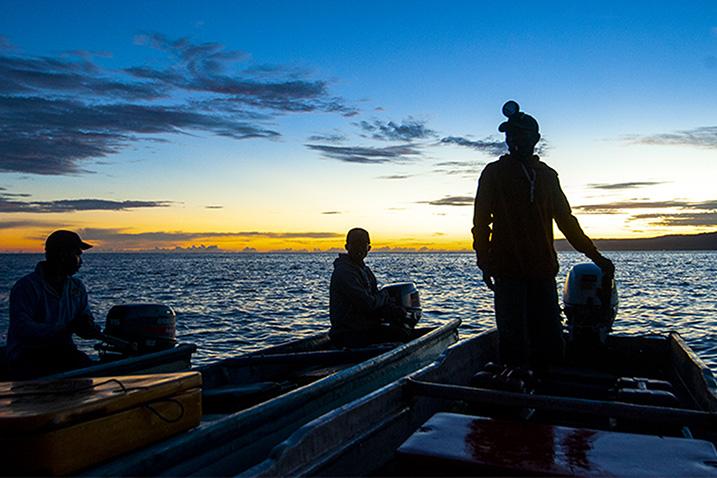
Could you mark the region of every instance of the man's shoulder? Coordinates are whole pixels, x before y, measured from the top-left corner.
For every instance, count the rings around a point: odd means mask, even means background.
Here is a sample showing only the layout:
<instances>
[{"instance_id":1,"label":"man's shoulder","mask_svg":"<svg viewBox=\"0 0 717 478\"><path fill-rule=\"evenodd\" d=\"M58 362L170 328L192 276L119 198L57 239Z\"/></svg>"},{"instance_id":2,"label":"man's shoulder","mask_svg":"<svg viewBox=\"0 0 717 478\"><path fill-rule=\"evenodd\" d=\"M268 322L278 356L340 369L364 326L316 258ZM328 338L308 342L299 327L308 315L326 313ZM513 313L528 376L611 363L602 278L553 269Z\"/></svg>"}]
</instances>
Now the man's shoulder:
<instances>
[{"instance_id":1,"label":"man's shoulder","mask_svg":"<svg viewBox=\"0 0 717 478\"><path fill-rule=\"evenodd\" d=\"M356 268L347 260L341 256L340 256L334 260L333 264L334 268L333 271L332 276L344 274L351 271Z\"/></svg>"},{"instance_id":2,"label":"man's shoulder","mask_svg":"<svg viewBox=\"0 0 717 478\"><path fill-rule=\"evenodd\" d=\"M498 173L498 171L504 166L503 157L502 155L499 159L489 162L483 168L481 172L481 178L487 178L493 176Z\"/></svg>"},{"instance_id":3,"label":"man's shoulder","mask_svg":"<svg viewBox=\"0 0 717 478\"><path fill-rule=\"evenodd\" d=\"M12 292L18 293L16 292L31 290L35 290L41 279L40 275L35 271L22 277L16 281L12 288Z\"/></svg>"},{"instance_id":4,"label":"man's shoulder","mask_svg":"<svg viewBox=\"0 0 717 478\"><path fill-rule=\"evenodd\" d=\"M558 175L557 171L548 165L548 164L541 160L536 156L536 163L538 167L538 169L540 169L553 176L557 177Z\"/></svg>"},{"instance_id":5,"label":"man's shoulder","mask_svg":"<svg viewBox=\"0 0 717 478\"><path fill-rule=\"evenodd\" d=\"M484 166L484 171L487 170L493 170L498 169L502 167L505 167L510 159L508 155L501 155L499 158L486 164L485 168Z\"/></svg>"}]
</instances>

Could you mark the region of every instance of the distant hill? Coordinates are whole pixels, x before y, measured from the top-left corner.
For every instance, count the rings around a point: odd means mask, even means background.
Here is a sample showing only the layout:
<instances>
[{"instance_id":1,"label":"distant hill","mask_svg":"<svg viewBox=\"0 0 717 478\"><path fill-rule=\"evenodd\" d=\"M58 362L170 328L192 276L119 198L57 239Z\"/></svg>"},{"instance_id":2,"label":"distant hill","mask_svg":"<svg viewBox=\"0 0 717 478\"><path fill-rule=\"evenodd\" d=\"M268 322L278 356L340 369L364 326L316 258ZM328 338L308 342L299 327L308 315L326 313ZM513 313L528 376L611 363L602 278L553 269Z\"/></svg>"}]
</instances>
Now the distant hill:
<instances>
[{"instance_id":1,"label":"distant hill","mask_svg":"<svg viewBox=\"0 0 717 478\"><path fill-rule=\"evenodd\" d=\"M637 239L597 239L593 241L599 249L604 251L617 250L717 250L717 232L706 233L691 235L668 235L651 238ZM574 250L565 239L555 240L555 246L558 251Z\"/></svg>"}]
</instances>

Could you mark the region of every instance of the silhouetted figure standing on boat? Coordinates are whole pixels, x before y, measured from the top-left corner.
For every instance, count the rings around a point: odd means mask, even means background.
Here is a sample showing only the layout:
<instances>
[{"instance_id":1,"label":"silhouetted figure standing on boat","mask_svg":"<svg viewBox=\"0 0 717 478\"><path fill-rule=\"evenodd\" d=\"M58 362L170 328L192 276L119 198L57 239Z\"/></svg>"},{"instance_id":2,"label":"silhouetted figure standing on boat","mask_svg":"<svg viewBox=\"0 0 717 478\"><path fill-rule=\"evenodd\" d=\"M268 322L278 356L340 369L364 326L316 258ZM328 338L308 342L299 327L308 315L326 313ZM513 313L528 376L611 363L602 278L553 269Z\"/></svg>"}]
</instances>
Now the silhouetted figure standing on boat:
<instances>
[{"instance_id":1,"label":"silhouetted figure standing on boat","mask_svg":"<svg viewBox=\"0 0 717 478\"><path fill-rule=\"evenodd\" d=\"M405 315L406 311L392 301L387 292L378 290L376 277L364 261L371 248L369 233L362 228L355 228L348 231L345 247L348 253L341 253L335 261L330 286L330 317L331 323L330 336L335 345L342 347L360 347L375 343L409 340L411 335L391 321Z\"/></svg>"},{"instance_id":2,"label":"silhouetted figure standing on boat","mask_svg":"<svg viewBox=\"0 0 717 478\"><path fill-rule=\"evenodd\" d=\"M85 287L79 279L71 277L80 269L82 252L92 246L82 241L79 235L71 231L59 230L49 235L45 244L46 260L38 263L34 271L17 281L11 291L9 301L9 323L7 337L7 351L10 374L13 379L28 379L90 365L92 362L86 354L77 349L72 338L73 333L87 339L99 338L101 334L91 312Z\"/></svg>"},{"instance_id":3,"label":"silhouetted figure standing on boat","mask_svg":"<svg viewBox=\"0 0 717 478\"><path fill-rule=\"evenodd\" d=\"M540 160L533 152L540 138L538 122L532 117L520 111L517 102L509 101L503 107L503 113L509 118L499 126L499 131L505 133L509 152L484 168L480 177L475 202L473 235L478 267L482 270L484 282L493 292L501 362L510 366L543 367L559 361L565 352L555 279L558 271L558 263L553 241L553 219L573 247L587 256L609 276L614 275L614 266L610 260L602 256L580 227L561 188L557 173Z\"/></svg>"}]
</instances>

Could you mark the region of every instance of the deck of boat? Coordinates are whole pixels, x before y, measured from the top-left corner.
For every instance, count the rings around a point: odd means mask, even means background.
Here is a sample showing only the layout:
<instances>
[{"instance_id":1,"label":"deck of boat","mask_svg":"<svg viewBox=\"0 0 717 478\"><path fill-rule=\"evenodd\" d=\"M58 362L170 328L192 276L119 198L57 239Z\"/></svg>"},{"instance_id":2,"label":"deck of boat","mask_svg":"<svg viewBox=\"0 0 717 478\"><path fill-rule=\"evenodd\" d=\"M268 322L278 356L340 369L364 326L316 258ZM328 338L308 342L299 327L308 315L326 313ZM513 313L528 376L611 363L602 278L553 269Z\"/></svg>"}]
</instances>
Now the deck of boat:
<instances>
[{"instance_id":1,"label":"deck of boat","mask_svg":"<svg viewBox=\"0 0 717 478\"><path fill-rule=\"evenodd\" d=\"M479 448L467 458L473 461L491 442L490 426L481 421L486 418L499 425L497 430L504 435L504 453L524 453L534 457L541 445L520 440L531 433L576 437L585 436L606 437L601 443L624 443L616 469L628 477L639 463L660 463L658 459L649 457L653 447L640 437L662 437L697 450L691 461L678 468L677 474L715 476L717 456L713 445L717 440L717 383L711 373L677 334L651 337L610 337L607 348L599 350L572 349L566 363L537 376L529 393L508 387L485 387L486 381L477 384L473 376L497 359L497 334L492 331L458 343L445 352L438 361L411 376L333 411L304 426L272 451L270 458L241 474L245 476L301 476L320 475L343 476L433 474L489 474L563 473L562 469L495 468L496 463L481 463L483 468L457 468L451 451L439 457L429 457L442 443L451 440L466 426L475 433L462 436L470 440L482 432L485 440L477 442ZM416 454L414 444L427 432L433 445ZM444 426L451 421L434 418L446 413L462 416L452 431ZM552 440L548 453L561 454L560 441ZM575 468L572 473L591 475L595 470ZM235 474L242 470L227 470L226 474ZM644 470L655 470L645 464Z\"/></svg>"}]
</instances>

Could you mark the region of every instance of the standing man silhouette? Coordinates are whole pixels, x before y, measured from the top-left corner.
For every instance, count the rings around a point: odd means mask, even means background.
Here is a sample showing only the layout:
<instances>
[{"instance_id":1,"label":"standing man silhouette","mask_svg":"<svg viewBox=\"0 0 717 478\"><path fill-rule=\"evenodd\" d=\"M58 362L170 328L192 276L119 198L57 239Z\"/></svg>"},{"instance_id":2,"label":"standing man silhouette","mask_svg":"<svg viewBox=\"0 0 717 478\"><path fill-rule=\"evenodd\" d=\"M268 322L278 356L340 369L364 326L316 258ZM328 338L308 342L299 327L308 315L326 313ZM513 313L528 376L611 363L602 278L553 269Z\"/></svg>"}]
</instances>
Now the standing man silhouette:
<instances>
[{"instance_id":1,"label":"standing man silhouette","mask_svg":"<svg viewBox=\"0 0 717 478\"><path fill-rule=\"evenodd\" d=\"M600 254L591 240L582 230L561 188L557 173L540 160L533 152L540 138L539 125L533 117L521 112L516 101L508 101L503 107L503 114L509 118L498 127L499 131L505 134L509 152L485 167L480 176L475 202L473 225L473 245L485 284L493 291L500 359L504 365L542 368L560 361L564 353L561 321L555 280L558 270L558 262L553 243L553 219L573 247L587 256L609 276L614 275L614 267L611 261Z\"/></svg>"}]
</instances>

